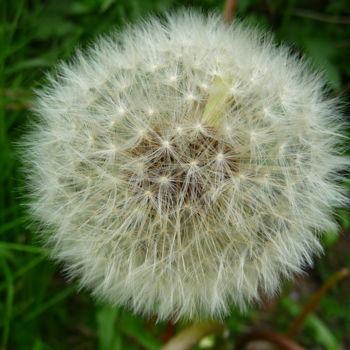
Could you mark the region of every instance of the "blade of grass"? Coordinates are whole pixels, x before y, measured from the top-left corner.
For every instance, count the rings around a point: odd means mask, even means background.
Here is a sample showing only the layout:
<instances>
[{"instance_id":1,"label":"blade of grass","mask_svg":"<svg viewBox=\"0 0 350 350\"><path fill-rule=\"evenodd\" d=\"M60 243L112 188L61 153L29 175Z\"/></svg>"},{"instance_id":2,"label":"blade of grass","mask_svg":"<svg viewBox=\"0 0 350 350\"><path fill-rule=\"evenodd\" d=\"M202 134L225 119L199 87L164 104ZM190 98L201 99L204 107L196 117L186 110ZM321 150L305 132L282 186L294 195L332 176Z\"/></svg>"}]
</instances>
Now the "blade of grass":
<instances>
[{"instance_id":1,"label":"blade of grass","mask_svg":"<svg viewBox=\"0 0 350 350\"><path fill-rule=\"evenodd\" d=\"M46 256L39 256L32 260L26 265L19 269L14 273L12 277L13 279L14 280L20 277L31 269L38 265L39 264L44 260L46 259ZM0 291L4 289L6 286L6 282L4 282L0 284Z\"/></svg>"},{"instance_id":2,"label":"blade of grass","mask_svg":"<svg viewBox=\"0 0 350 350\"><path fill-rule=\"evenodd\" d=\"M17 243L4 242L0 242L0 250L3 249L17 250L18 251L33 253L42 254L46 254L46 250L44 248L28 245L21 244Z\"/></svg>"},{"instance_id":3,"label":"blade of grass","mask_svg":"<svg viewBox=\"0 0 350 350\"><path fill-rule=\"evenodd\" d=\"M13 303L14 292L13 279L11 272L6 260L2 259L1 261L2 269L4 274L7 292L6 295L5 307L5 311L3 317L3 327L1 345L1 350L5 350L7 347L8 339L9 339L11 319L12 315Z\"/></svg>"},{"instance_id":4,"label":"blade of grass","mask_svg":"<svg viewBox=\"0 0 350 350\"><path fill-rule=\"evenodd\" d=\"M24 222L25 222L27 218L25 217L19 217L11 221L0 226L0 234L1 234L5 232L9 231L20 225Z\"/></svg>"},{"instance_id":5,"label":"blade of grass","mask_svg":"<svg viewBox=\"0 0 350 350\"><path fill-rule=\"evenodd\" d=\"M75 286L71 286L66 288L62 291L54 296L54 297L42 304L34 310L25 316L23 319L24 322L27 322L35 318L45 311L50 308L54 305L65 299L70 295L76 290Z\"/></svg>"}]
</instances>

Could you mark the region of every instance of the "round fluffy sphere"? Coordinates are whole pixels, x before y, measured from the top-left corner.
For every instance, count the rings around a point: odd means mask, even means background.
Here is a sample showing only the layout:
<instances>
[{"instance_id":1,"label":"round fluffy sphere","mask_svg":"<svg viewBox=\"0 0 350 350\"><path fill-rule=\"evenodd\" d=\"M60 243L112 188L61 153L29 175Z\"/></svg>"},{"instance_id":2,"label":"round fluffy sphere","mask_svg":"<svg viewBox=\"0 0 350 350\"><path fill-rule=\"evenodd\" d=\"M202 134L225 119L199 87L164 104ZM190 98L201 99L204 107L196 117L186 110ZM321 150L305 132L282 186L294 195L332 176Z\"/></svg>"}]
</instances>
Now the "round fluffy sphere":
<instances>
[{"instance_id":1,"label":"round fluffy sphere","mask_svg":"<svg viewBox=\"0 0 350 350\"><path fill-rule=\"evenodd\" d=\"M281 279L301 270L321 248L319 241L320 233L335 227L331 207L342 203L343 197L336 174L345 164L339 153L339 115L333 101L324 99L323 85L318 76L310 72L305 62L291 55L287 48L276 46L270 37L236 22L229 26L223 24L220 17L178 12L165 20L153 19L99 40L85 53L78 52L71 64L61 64L49 87L40 91L36 109L39 117L27 139L25 156L30 173L32 197L30 205L34 214L44 225L42 236L58 260L64 262L70 275L76 277L97 296L115 305L127 305L137 312L158 314L159 319L175 318L221 317L229 312L230 305L243 306L262 295L272 295L278 290Z\"/></svg>"}]
</instances>

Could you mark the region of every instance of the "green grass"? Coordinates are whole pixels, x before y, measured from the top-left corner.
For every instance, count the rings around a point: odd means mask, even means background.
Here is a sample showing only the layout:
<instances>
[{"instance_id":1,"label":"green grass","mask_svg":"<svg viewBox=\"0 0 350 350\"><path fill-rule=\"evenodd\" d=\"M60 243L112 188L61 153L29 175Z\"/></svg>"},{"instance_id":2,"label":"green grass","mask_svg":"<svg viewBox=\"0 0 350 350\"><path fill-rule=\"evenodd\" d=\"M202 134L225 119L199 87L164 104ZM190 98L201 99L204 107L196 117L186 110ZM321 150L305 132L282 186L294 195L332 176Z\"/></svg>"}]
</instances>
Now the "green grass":
<instances>
[{"instance_id":1,"label":"green grass","mask_svg":"<svg viewBox=\"0 0 350 350\"><path fill-rule=\"evenodd\" d=\"M156 13L160 15L166 11L183 6L199 7L206 11L212 9L222 11L224 3L214 0L193 1L157 0L1 0L0 5L0 245L0 349L32 350L52 350L71 349L78 350L159 349L165 335L169 330L169 325L138 317L121 308L112 308L95 301L84 291L79 291L74 283L65 281L60 267L52 263L36 238L35 229L27 227L30 221L25 211L23 192L24 179L21 173L15 145L25 131L30 115L29 108L33 100L33 90L44 81L44 74L58 62L69 57L77 45L84 47L97 35L136 21L145 16ZM324 72L334 95L340 95L348 102L347 93L350 87L350 24L350 6L348 0L319 1L285 0L239 0L237 16L274 31L278 40L289 43L296 51L305 52L319 69ZM349 212L343 209L338 211L342 234L329 233L326 237L326 254L317 260L314 269L297 283L286 285L282 298L249 311L244 316L234 309L227 322L230 332L229 344L234 344L234 339L252 325L261 325L282 332L286 329L292 317L314 290L322 284L324 280L342 266L350 267ZM307 348L331 350L350 348L350 307L349 280L340 283L323 299L318 310L305 325L305 329L296 339ZM216 349L223 349L224 345L217 345Z\"/></svg>"}]
</instances>

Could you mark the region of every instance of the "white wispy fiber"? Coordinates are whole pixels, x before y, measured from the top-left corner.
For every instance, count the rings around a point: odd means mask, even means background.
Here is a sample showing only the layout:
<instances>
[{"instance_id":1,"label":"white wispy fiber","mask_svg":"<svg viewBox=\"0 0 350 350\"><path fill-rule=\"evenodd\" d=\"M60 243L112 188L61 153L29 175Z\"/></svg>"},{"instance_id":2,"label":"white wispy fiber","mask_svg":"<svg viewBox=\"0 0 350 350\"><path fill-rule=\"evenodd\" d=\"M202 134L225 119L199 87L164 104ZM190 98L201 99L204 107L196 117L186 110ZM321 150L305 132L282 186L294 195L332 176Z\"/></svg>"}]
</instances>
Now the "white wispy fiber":
<instances>
[{"instance_id":1,"label":"white wispy fiber","mask_svg":"<svg viewBox=\"0 0 350 350\"><path fill-rule=\"evenodd\" d=\"M337 229L331 208L345 203L338 172L346 166L340 146L342 124L336 101L325 98L324 86L319 75L311 72L306 62L292 55L287 47L278 47L270 36L237 22L227 27L219 16L182 12L168 16L164 21L155 18L100 39L86 52L79 51L71 62L61 64L47 87L38 92L36 111L38 117L24 143L31 195L30 209L42 224L42 236L55 258L64 263L70 276L75 277L95 295L115 305L125 305L142 314L156 313L159 319L193 319L205 317L219 318L227 315L232 304L242 308L264 295L273 296L279 289L281 279L301 272L303 267L312 263L312 256L322 250L319 240L323 231Z\"/></svg>"}]
</instances>

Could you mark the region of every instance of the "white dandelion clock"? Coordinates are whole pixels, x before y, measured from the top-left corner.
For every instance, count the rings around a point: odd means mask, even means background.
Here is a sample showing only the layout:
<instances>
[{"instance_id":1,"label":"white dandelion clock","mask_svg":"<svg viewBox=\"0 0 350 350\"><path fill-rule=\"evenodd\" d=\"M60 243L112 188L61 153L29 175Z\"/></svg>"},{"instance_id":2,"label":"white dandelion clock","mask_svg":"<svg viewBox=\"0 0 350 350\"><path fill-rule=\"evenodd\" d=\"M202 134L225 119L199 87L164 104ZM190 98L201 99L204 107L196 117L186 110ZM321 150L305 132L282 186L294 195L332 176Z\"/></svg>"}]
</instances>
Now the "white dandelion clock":
<instances>
[{"instance_id":1,"label":"white dandelion clock","mask_svg":"<svg viewBox=\"0 0 350 350\"><path fill-rule=\"evenodd\" d=\"M320 234L335 227L331 208L345 202L337 173L346 166L339 147L340 133L339 111L334 102L324 98L324 87L318 75L310 72L306 63L295 57L285 47L276 47L270 37L236 22L229 26L222 24L220 17L183 12L170 16L164 21L154 19L97 41L86 53L77 53L71 64L61 64L55 76L50 78L50 87L40 90L36 110L39 119L26 139L25 160L28 168L32 196L30 207L36 218L44 224L42 236L56 258L65 263L68 272L96 295L114 305L126 305L137 312L158 314L159 319L176 318L224 317L231 305L243 306L258 299L261 294L271 295L278 291L281 278L300 272L304 266L312 263L312 255L321 251Z\"/></svg>"}]
</instances>

